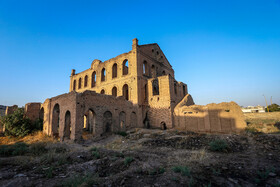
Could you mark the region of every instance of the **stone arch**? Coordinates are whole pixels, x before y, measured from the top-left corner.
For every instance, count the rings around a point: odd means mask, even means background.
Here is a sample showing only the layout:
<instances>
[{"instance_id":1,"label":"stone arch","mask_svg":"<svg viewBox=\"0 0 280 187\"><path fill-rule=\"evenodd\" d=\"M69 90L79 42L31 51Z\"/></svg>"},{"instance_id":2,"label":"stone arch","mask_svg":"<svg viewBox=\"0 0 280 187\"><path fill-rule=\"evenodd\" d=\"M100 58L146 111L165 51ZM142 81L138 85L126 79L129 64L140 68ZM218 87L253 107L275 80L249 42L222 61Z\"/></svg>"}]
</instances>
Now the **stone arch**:
<instances>
[{"instance_id":1,"label":"stone arch","mask_svg":"<svg viewBox=\"0 0 280 187\"><path fill-rule=\"evenodd\" d=\"M123 75L127 75L129 71L129 63L127 59L125 59L122 64Z\"/></svg>"},{"instance_id":2,"label":"stone arch","mask_svg":"<svg viewBox=\"0 0 280 187\"><path fill-rule=\"evenodd\" d=\"M103 115L103 129L105 130L102 130L106 133L107 132L112 132L112 113L110 111L106 111Z\"/></svg>"},{"instance_id":3,"label":"stone arch","mask_svg":"<svg viewBox=\"0 0 280 187\"><path fill-rule=\"evenodd\" d=\"M117 97L117 87L115 85L112 89L112 95L116 97Z\"/></svg>"},{"instance_id":4,"label":"stone arch","mask_svg":"<svg viewBox=\"0 0 280 187\"><path fill-rule=\"evenodd\" d=\"M114 63L113 67L112 65L112 78L116 78L117 76L117 63Z\"/></svg>"},{"instance_id":5,"label":"stone arch","mask_svg":"<svg viewBox=\"0 0 280 187\"><path fill-rule=\"evenodd\" d=\"M96 81L96 73L95 70L92 74L92 78L91 87L95 87Z\"/></svg>"},{"instance_id":6,"label":"stone arch","mask_svg":"<svg viewBox=\"0 0 280 187\"><path fill-rule=\"evenodd\" d=\"M120 111L119 118L119 127L121 131L125 131L126 129L126 115L124 111L122 111L121 113Z\"/></svg>"},{"instance_id":7,"label":"stone arch","mask_svg":"<svg viewBox=\"0 0 280 187\"><path fill-rule=\"evenodd\" d=\"M87 87L88 83L88 76L86 75L84 79L84 87Z\"/></svg>"},{"instance_id":8,"label":"stone arch","mask_svg":"<svg viewBox=\"0 0 280 187\"><path fill-rule=\"evenodd\" d=\"M130 125L133 129L133 127L137 127L137 116L135 112L132 112L130 116Z\"/></svg>"},{"instance_id":9,"label":"stone arch","mask_svg":"<svg viewBox=\"0 0 280 187\"><path fill-rule=\"evenodd\" d=\"M71 129L72 131L71 126L71 114L69 110L67 110L67 112L65 114L65 118L64 122L65 120L64 133L64 137L69 138L70 140L71 134Z\"/></svg>"},{"instance_id":10,"label":"stone arch","mask_svg":"<svg viewBox=\"0 0 280 187\"><path fill-rule=\"evenodd\" d=\"M123 97L127 100L129 100L129 93L128 86L126 83L123 87Z\"/></svg>"},{"instance_id":11,"label":"stone arch","mask_svg":"<svg viewBox=\"0 0 280 187\"><path fill-rule=\"evenodd\" d=\"M81 89L82 81L81 77L80 79L79 77L78 89Z\"/></svg>"},{"instance_id":12,"label":"stone arch","mask_svg":"<svg viewBox=\"0 0 280 187\"><path fill-rule=\"evenodd\" d=\"M76 90L76 80L74 80L73 85L73 90Z\"/></svg>"},{"instance_id":13,"label":"stone arch","mask_svg":"<svg viewBox=\"0 0 280 187\"><path fill-rule=\"evenodd\" d=\"M167 128L166 124L163 120L160 124L162 130L166 130Z\"/></svg>"},{"instance_id":14,"label":"stone arch","mask_svg":"<svg viewBox=\"0 0 280 187\"><path fill-rule=\"evenodd\" d=\"M105 94L105 90L103 88L100 93L101 94Z\"/></svg>"},{"instance_id":15,"label":"stone arch","mask_svg":"<svg viewBox=\"0 0 280 187\"><path fill-rule=\"evenodd\" d=\"M106 71L104 67L101 72L101 81L105 81L106 79Z\"/></svg>"},{"instance_id":16,"label":"stone arch","mask_svg":"<svg viewBox=\"0 0 280 187\"><path fill-rule=\"evenodd\" d=\"M159 88L158 79L154 79L152 83L153 91L153 95L159 95Z\"/></svg>"},{"instance_id":17,"label":"stone arch","mask_svg":"<svg viewBox=\"0 0 280 187\"><path fill-rule=\"evenodd\" d=\"M52 118L52 132L54 136L58 136L59 134L59 129L60 113L60 108L59 104L55 104L54 109L53 107Z\"/></svg>"},{"instance_id":18,"label":"stone arch","mask_svg":"<svg viewBox=\"0 0 280 187\"><path fill-rule=\"evenodd\" d=\"M95 112L91 109L89 109L88 116L88 128L90 129L88 129L90 133L95 134L96 124L96 116Z\"/></svg>"}]
</instances>

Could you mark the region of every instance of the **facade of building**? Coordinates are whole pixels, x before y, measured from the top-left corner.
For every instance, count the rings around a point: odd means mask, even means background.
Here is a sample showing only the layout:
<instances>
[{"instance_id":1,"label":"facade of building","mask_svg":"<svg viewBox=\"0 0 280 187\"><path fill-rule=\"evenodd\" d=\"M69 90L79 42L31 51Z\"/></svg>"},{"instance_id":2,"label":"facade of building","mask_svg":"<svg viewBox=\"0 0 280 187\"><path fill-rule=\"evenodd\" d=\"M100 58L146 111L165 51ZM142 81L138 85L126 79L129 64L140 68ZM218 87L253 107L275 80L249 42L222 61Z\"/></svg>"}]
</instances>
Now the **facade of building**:
<instances>
[{"instance_id":1,"label":"facade of building","mask_svg":"<svg viewBox=\"0 0 280 187\"><path fill-rule=\"evenodd\" d=\"M38 108L36 104L30 110L34 115L34 109L38 114L36 115L44 120L44 132L49 135L58 136L63 139L68 138L73 140L81 138L83 131L87 131L95 135L99 136L105 133L112 132L124 131L130 128L159 128L166 129L175 128L183 130L191 130L205 132L236 132L243 128L245 124L244 120L236 120L237 116L241 110L237 104L202 106L194 105L193 100L189 94L187 84L176 81L174 74L174 70L160 48L157 44L138 45L138 39L133 39L132 46L132 50L128 52L103 62L99 60L94 60L91 64L89 68L82 72L77 73L73 69L70 78L70 86L69 93L64 94L48 99ZM226 125L222 125L226 120Z\"/></svg>"}]
</instances>

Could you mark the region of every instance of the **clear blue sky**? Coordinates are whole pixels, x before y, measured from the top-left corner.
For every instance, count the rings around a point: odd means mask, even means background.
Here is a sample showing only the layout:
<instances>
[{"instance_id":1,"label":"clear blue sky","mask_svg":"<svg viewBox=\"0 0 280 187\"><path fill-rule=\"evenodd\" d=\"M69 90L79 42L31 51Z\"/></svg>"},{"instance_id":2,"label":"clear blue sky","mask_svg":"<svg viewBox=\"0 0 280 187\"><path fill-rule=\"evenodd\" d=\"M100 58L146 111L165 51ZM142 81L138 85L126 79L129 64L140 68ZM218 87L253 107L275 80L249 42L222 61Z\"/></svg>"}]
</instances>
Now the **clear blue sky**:
<instances>
[{"instance_id":1,"label":"clear blue sky","mask_svg":"<svg viewBox=\"0 0 280 187\"><path fill-rule=\"evenodd\" d=\"M178 81L182 81L188 84L189 91L197 104L205 104L213 102L234 101L241 105L265 105L263 93L269 101L271 96L274 103L280 103L280 0L230 0L222 0L162 1L146 1L142 0L120 1L105 1L36 0L32 1L24 0L0 0L0 82L0 104L5 105L17 104L21 106L28 102L42 102L47 98L68 92L69 88L69 78L72 68L79 72L89 68L93 59L106 60L131 50L132 39L138 37L139 44L158 43L175 70L175 76Z\"/></svg>"}]
</instances>

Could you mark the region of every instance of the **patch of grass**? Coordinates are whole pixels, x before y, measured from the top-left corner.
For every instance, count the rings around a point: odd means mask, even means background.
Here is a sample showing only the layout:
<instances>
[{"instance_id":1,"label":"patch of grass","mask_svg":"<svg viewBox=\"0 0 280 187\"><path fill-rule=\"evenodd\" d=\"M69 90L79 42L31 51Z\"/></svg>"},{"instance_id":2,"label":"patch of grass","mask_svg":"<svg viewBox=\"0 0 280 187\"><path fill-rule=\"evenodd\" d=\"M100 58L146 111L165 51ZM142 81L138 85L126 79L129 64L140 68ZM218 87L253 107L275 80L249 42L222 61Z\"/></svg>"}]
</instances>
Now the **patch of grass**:
<instances>
[{"instance_id":1,"label":"patch of grass","mask_svg":"<svg viewBox=\"0 0 280 187\"><path fill-rule=\"evenodd\" d=\"M124 164L127 166L128 165L135 160L134 159L133 157L126 157L124 160Z\"/></svg>"},{"instance_id":2,"label":"patch of grass","mask_svg":"<svg viewBox=\"0 0 280 187\"><path fill-rule=\"evenodd\" d=\"M14 156L23 155L29 152L28 145L24 143L20 142L18 143L16 143L12 145L1 145L0 148L0 156Z\"/></svg>"},{"instance_id":3,"label":"patch of grass","mask_svg":"<svg viewBox=\"0 0 280 187\"><path fill-rule=\"evenodd\" d=\"M165 168L161 167L157 168L155 168L148 172L149 175L153 175L162 174L165 172Z\"/></svg>"},{"instance_id":4,"label":"patch of grass","mask_svg":"<svg viewBox=\"0 0 280 187\"><path fill-rule=\"evenodd\" d=\"M218 140L214 140L209 143L210 149L211 151L220 152L228 152L229 150L229 146L225 140L216 139Z\"/></svg>"},{"instance_id":5,"label":"patch of grass","mask_svg":"<svg viewBox=\"0 0 280 187\"><path fill-rule=\"evenodd\" d=\"M99 152L97 148L96 147L92 147L90 150L92 155L95 159L100 159L101 157Z\"/></svg>"},{"instance_id":6,"label":"patch of grass","mask_svg":"<svg viewBox=\"0 0 280 187\"><path fill-rule=\"evenodd\" d=\"M257 128L250 126L249 126L245 128L245 132L248 133L255 134L259 132L257 129Z\"/></svg>"},{"instance_id":7,"label":"patch of grass","mask_svg":"<svg viewBox=\"0 0 280 187\"><path fill-rule=\"evenodd\" d=\"M215 170L217 169L212 168L212 171L213 175L217 176L221 174L221 170L219 169Z\"/></svg>"},{"instance_id":8,"label":"patch of grass","mask_svg":"<svg viewBox=\"0 0 280 187\"><path fill-rule=\"evenodd\" d=\"M63 186L68 187L72 187L87 186L91 186L99 184L95 181L96 177L90 174L86 174L85 176L77 175L74 176L66 180L63 184Z\"/></svg>"},{"instance_id":9,"label":"patch of grass","mask_svg":"<svg viewBox=\"0 0 280 187\"><path fill-rule=\"evenodd\" d=\"M45 171L45 176L48 178L53 178L53 173L54 167L50 166L52 167L50 167L46 170Z\"/></svg>"},{"instance_id":10,"label":"patch of grass","mask_svg":"<svg viewBox=\"0 0 280 187\"><path fill-rule=\"evenodd\" d=\"M31 149L29 150L31 154L36 155L36 156L41 155L47 152L48 150L46 148L46 144L42 142L37 143L31 144L29 148Z\"/></svg>"},{"instance_id":11,"label":"patch of grass","mask_svg":"<svg viewBox=\"0 0 280 187\"><path fill-rule=\"evenodd\" d=\"M190 176L190 171L188 167L186 166L175 166L171 169L176 173L181 173L182 176Z\"/></svg>"},{"instance_id":12,"label":"patch of grass","mask_svg":"<svg viewBox=\"0 0 280 187\"><path fill-rule=\"evenodd\" d=\"M275 168L267 168L263 171L257 171L257 178L256 176L255 181L258 185L259 184L263 182L267 180L266 179L269 177L269 173L271 172L275 172Z\"/></svg>"},{"instance_id":13,"label":"patch of grass","mask_svg":"<svg viewBox=\"0 0 280 187\"><path fill-rule=\"evenodd\" d=\"M125 131L121 131L116 133L116 134L120 135L124 137L126 137L128 135Z\"/></svg>"}]
</instances>

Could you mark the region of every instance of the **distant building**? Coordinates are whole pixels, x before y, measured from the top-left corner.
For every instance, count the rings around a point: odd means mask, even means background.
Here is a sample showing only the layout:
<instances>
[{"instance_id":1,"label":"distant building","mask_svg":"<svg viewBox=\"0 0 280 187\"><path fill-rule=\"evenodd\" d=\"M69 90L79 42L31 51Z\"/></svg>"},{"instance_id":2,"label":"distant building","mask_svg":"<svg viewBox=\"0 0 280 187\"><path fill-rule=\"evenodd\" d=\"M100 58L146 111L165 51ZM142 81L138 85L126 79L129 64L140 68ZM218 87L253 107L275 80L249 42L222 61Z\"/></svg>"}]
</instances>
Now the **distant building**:
<instances>
[{"instance_id":1,"label":"distant building","mask_svg":"<svg viewBox=\"0 0 280 187\"><path fill-rule=\"evenodd\" d=\"M244 108L244 107L241 108L243 113L264 113L265 111L265 107L259 105L257 106L249 106Z\"/></svg>"},{"instance_id":2,"label":"distant building","mask_svg":"<svg viewBox=\"0 0 280 187\"><path fill-rule=\"evenodd\" d=\"M0 116L5 116L6 106L0 105Z\"/></svg>"}]
</instances>

